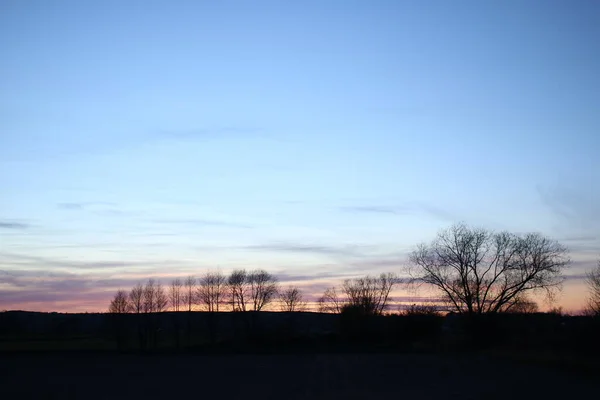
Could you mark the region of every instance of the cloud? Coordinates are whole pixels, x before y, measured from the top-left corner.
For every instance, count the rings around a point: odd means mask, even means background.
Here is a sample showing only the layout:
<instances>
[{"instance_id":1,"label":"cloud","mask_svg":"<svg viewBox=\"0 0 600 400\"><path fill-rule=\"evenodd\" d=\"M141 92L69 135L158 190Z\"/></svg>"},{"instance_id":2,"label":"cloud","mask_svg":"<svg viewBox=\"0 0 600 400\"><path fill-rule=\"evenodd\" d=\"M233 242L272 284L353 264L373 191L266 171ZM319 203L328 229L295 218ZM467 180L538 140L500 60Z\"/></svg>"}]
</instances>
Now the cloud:
<instances>
[{"instance_id":1,"label":"cloud","mask_svg":"<svg viewBox=\"0 0 600 400\"><path fill-rule=\"evenodd\" d=\"M226 221L222 220L208 219L157 219L152 221L152 222L157 224L174 225L204 226L223 227L233 228L250 229L255 226L248 224L244 224Z\"/></svg>"},{"instance_id":2,"label":"cloud","mask_svg":"<svg viewBox=\"0 0 600 400\"><path fill-rule=\"evenodd\" d=\"M112 216L135 215L139 214L138 212L128 211L118 209L116 203L108 202L98 201L96 202L80 202L58 203L57 207L62 210L73 211L84 211L96 214L102 216Z\"/></svg>"},{"instance_id":3,"label":"cloud","mask_svg":"<svg viewBox=\"0 0 600 400\"><path fill-rule=\"evenodd\" d=\"M398 205L372 205L368 204L364 205L350 206L341 207L340 209L347 212L360 213L389 214L392 215L424 214L443 220L452 221L462 220L456 215L449 211L421 201L414 201L412 202L408 202Z\"/></svg>"},{"instance_id":4,"label":"cloud","mask_svg":"<svg viewBox=\"0 0 600 400\"><path fill-rule=\"evenodd\" d=\"M46 269L50 267L57 268L83 270L90 270L94 269L111 270L130 268L147 268L172 266L181 263L173 260L155 261L125 261L121 260L99 261L78 261L70 259L55 259L47 257L37 256L0 252L0 264L11 265L30 265L40 269Z\"/></svg>"},{"instance_id":5,"label":"cloud","mask_svg":"<svg viewBox=\"0 0 600 400\"><path fill-rule=\"evenodd\" d=\"M121 289L128 290L138 283L144 283L148 278L155 277L151 274L139 273L135 275L120 278L94 273L78 274L62 271L43 271L31 269L20 269L18 270L0 270L0 309L22 309L55 311L96 310L105 308L116 290ZM168 285L167 278L158 276L158 280L164 285Z\"/></svg>"},{"instance_id":6,"label":"cloud","mask_svg":"<svg viewBox=\"0 0 600 400\"><path fill-rule=\"evenodd\" d=\"M338 246L316 245L311 245L292 243L271 243L267 244L255 245L249 246L245 246L244 249L264 251L283 252L306 254L313 254L340 257L361 257L364 255L359 251L360 246Z\"/></svg>"},{"instance_id":7,"label":"cloud","mask_svg":"<svg viewBox=\"0 0 600 400\"><path fill-rule=\"evenodd\" d=\"M594 188L580 188L570 187L564 184L553 188L545 188L538 185L537 190L542 203L557 216L562 226L579 232L583 231L595 231L600 224L600 192L594 192ZM581 236L593 236L586 233Z\"/></svg>"},{"instance_id":8,"label":"cloud","mask_svg":"<svg viewBox=\"0 0 600 400\"><path fill-rule=\"evenodd\" d=\"M31 226L28 224L20 222L8 220L0 220L0 229L5 229L20 230L29 229Z\"/></svg>"},{"instance_id":9,"label":"cloud","mask_svg":"<svg viewBox=\"0 0 600 400\"><path fill-rule=\"evenodd\" d=\"M587 275L585 274L569 274L563 276L565 281L575 281L573 282L581 281L585 281L587 277Z\"/></svg>"},{"instance_id":10,"label":"cloud","mask_svg":"<svg viewBox=\"0 0 600 400\"><path fill-rule=\"evenodd\" d=\"M59 209L70 210L79 210L88 209L89 207L98 206L115 207L117 203L98 201L96 202L72 202L58 203L57 206Z\"/></svg>"},{"instance_id":11,"label":"cloud","mask_svg":"<svg viewBox=\"0 0 600 400\"><path fill-rule=\"evenodd\" d=\"M280 282L284 283L287 282L304 282L302 281L310 282L317 281L325 279L340 279L340 280L353 277L356 275L355 273L346 271L332 270L331 271L309 274L296 273L280 272L274 274Z\"/></svg>"},{"instance_id":12,"label":"cloud","mask_svg":"<svg viewBox=\"0 0 600 400\"><path fill-rule=\"evenodd\" d=\"M160 130L155 133L155 137L161 138L183 140L203 140L223 138L255 136L260 134L264 134L263 130L253 127L231 126L223 126L225 127L211 128L204 128L184 130Z\"/></svg>"},{"instance_id":13,"label":"cloud","mask_svg":"<svg viewBox=\"0 0 600 400\"><path fill-rule=\"evenodd\" d=\"M79 210L83 209L84 205L84 203L60 203L56 205L59 209L72 210Z\"/></svg>"}]
</instances>

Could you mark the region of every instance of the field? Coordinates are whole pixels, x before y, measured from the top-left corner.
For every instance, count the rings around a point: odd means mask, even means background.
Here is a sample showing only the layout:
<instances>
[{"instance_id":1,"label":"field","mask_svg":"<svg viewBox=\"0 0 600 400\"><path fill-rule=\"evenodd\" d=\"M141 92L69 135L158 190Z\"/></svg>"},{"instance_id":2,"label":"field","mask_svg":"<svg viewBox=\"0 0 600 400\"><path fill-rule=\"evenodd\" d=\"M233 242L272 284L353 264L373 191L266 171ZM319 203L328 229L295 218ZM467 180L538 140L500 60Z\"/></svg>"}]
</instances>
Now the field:
<instances>
[{"instance_id":1,"label":"field","mask_svg":"<svg viewBox=\"0 0 600 400\"><path fill-rule=\"evenodd\" d=\"M208 398L231 399L372 399L383 398L406 399L534 399L595 398L600 390L600 381L593 376L578 374L561 369L504 361L479 355L366 354L208 355L155 354L151 355L111 354L71 354L54 352L50 353L6 353L0 356L0 399L146 399Z\"/></svg>"}]
</instances>

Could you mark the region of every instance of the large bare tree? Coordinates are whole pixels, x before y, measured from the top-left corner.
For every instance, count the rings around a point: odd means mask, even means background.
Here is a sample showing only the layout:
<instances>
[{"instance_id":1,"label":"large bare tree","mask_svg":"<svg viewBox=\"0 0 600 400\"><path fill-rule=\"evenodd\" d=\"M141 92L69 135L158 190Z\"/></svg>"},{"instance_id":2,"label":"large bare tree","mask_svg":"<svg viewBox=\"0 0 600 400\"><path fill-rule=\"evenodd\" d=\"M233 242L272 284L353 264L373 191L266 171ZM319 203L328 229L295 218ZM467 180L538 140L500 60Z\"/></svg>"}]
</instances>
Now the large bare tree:
<instances>
[{"instance_id":1,"label":"large bare tree","mask_svg":"<svg viewBox=\"0 0 600 400\"><path fill-rule=\"evenodd\" d=\"M131 312L132 308L129 302L127 292L123 290L118 290L111 302L109 308L109 313L119 313L117 314L127 313Z\"/></svg>"},{"instance_id":2,"label":"large bare tree","mask_svg":"<svg viewBox=\"0 0 600 400\"><path fill-rule=\"evenodd\" d=\"M306 302L303 297L302 291L298 287L294 286L291 286L281 291L280 292L280 306L282 311L287 312L304 311L306 307Z\"/></svg>"},{"instance_id":3,"label":"large bare tree","mask_svg":"<svg viewBox=\"0 0 600 400\"><path fill-rule=\"evenodd\" d=\"M244 270L233 270L228 278L227 283L229 299L231 304L232 311L246 311L246 305L249 294L249 281L247 272Z\"/></svg>"},{"instance_id":4,"label":"large bare tree","mask_svg":"<svg viewBox=\"0 0 600 400\"><path fill-rule=\"evenodd\" d=\"M591 271L587 274L587 283L589 288L590 294L588 302L587 311L590 315L600 316L600 259L596 268Z\"/></svg>"},{"instance_id":5,"label":"large bare tree","mask_svg":"<svg viewBox=\"0 0 600 400\"><path fill-rule=\"evenodd\" d=\"M184 290L183 288L182 302L188 312L192 311L195 302L196 296L196 280L194 276L189 276L183 281Z\"/></svg>"},{"instance_id":6,"label":"large bare tree","mask_svg":"<svg viewBox=\"0 0 600 400\"><path fill-rule=\"evenodd\" d=\"M226 287L227 279L221 272L208 272L201 276L200 278L197 292L198 302L206 307L207 311L212 312L218 312L220 304L222 303L226 293Z\"/></svg>"},{"instance_id":7,"label":"large bare tree","mask_svg":"<svg viewBox=\"0 0 600 400\"><path fill-rule=\"evenodd\" d=\"M133 287L129 294L129 302L132 308L132 312L137 313L142 313L144 310L144 289L141 284L137 284L137 285Z\"/></svg>"},{"instance_id":8,"label":"large bare tree","mask_svg":"<svg viewBox=\"0 0 600 400\"><path fill-rule=\"evenodd\" d=\"M183 284L181 279L177 278L172 281L169 290L169 299L171 306L172 310L176 311L180 311L180 307L182 302L182 294Z\"/></svg>"},{"instance_id":9,"label":"large bare tree","mask_svg":"<svg viewBox=\"0 0 600 400\"><path fill-rule=\"evenodd\" d=\"M518 235L506 232L496 233L482 229L474 229L462 224L457 224L446 230L441 231L430 244L421 244L410 255L411 264L409 272L415 283L428 285L438 290L451 305L453 310L460 313L477 314L509 311L526 295L541 291L551 296L562 282L562 272L569 262L567 249L557 242L536 233L523 235Z\"/></svg>"},{"instance_id":10,"label":"large bare tree","mask_svg":"<svg viewBox=\"0 0 600 400\"><path fill-rule=\"evenodd\" d=\"M260 311L275 299L278 292L278 282L276 277L264 270L260 269L248 273L248 281L250 289L250 294L252 302L252 307L253 311Z\"/></svg>"}]
</instances>

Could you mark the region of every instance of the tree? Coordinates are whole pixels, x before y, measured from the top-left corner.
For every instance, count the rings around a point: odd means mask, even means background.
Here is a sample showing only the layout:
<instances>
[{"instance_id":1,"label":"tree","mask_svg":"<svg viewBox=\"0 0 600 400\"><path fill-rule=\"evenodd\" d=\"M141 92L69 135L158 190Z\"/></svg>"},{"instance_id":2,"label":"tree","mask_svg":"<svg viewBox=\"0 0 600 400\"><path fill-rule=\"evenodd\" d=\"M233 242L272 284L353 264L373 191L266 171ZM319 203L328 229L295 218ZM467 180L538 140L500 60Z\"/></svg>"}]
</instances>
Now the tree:
<instances>
[{"instance_id":1,"label":"tree","mask_svg":"<svg viewBox=\"0 0 600 400\"><path fill-rule=\"evenodd\" d=\"M169 292L169 298L171 306L174 311L180 311L180 306L182 302L182 293L183 284L181 280L178 278L172 281Z\"/></svg>"},{"instance_id":2,"label":"tree","mask_svg":"<svg viewBox=\"0 0 600 400\"><path fill-rule=\"evenodd\" d=\"M156 283L153 279L149 279L143 289L143 309L144 313L150 313L154 312L155 308L156 298L156 294L155 289Z\"/></svg>"},{"instance_id":3,"label":"tree","mask_svg":"<svg viewBox=\"0 0 600 400\"><path fill-rule=\"evenodd\" d=\"M459 223L446 230L440 232L430 244L421 244L410 255L411 267L409 272L415 283L428 285L438 290L456 312L474 314L505 312L517 305L524 295L540 291L544 291L549 296L553 295L562 282L562 271L569 263L567 249L557 242L535 233L520 236L506 232L496 233L481 229L474 229Z\"/></svg>"},{"instance_id":4,"label":"tree","mask_svg":"<svg viewBox=\"0 0 600 400\"><path fill-rule=\"evenodd\" d=\"M260 311L274 299L278 292L278 285L277 278L273 275L264 270L254 270L248 276L248 281L250 288L250 294L252 302L253 311Z\"/></svg>"},{"instance_id":5,"label":"tree","mask_svg":"<svg viewBox=\"0 0 600 400\"><path fill-rule=\"evenodd\" d=\"M184 284L184 292L182 297L183 305L186 306L188 312L191 312L195 301L196 289L196 279L192 276L188 276L184 281L183 286Z\"/></svg>"},{"instance_id":6,"label":"tree","mask_svg":"<svg viewBox=\"0 0 600 400\"><path fill-rule=\"evenodd\" d=\"M156 284L155 289L155 305L154 312L163 312L167 309L169 300L167 295L160 282Z\"/></svg>"},{"instance_id":7,"label":"tree","mask_svg":"<svg viewBox=\"0 0 600 400\"><path fill-rule=\"evenodd\" d=\"M382 274L378 277L367 276L365 277L345 280L342 287L342 291L346 295L347 301L346 305L351 306L367 315L381 315L386 308L390 292L397 280L394 274Z\"/></svg>"},{"instance_id":8,"label":"tree","mask_svg":"<svg viewBox=\"0 0 600 400\"><path fill-rule=\"evenodd\" d=\"M143 311L146 313L162 312L167 308L168 302L168 298L161 284L153 279L149 279L143 289Z\"/></svg>"},{"instance_id":9,"label":"tree","mask_svg":"<svg viewBox=\"0 0 600 400\"><path fill-rule=\"evenodd\" d=\"M432 316L436 316L440 315L440 312L436 306L431 304L413 304L403 309L403 314L409 316L420 316L425 315Z\"/></svg>"},{"instance_id":10,"label":"tree","mask_svg":"<svg viewBox=\"0 0 600 400\"><path fill-rule=\"evenodd\" d=\"M538 304L534 301L530 299L525 296L517 296L511 307L506 312L515 313L519 313L523 314L526 313L528 314L533 313L537 313L539 310Z\"/></svg>"},{"instance_id":11,"label":"tree","mask_svg":"<svg viewBox=\"0 0 600 400\"><path fill-rule=\"evenodd\" d=\"M600 261L599 259L598 264L594 270L590 271L587 275L587 283L589 288L590 294L588 302L587 312L592 315L596 316L600 316Z\"/></svg>"},{"instance_id":12,"label":"tree","mask_svg":"<svg viewBox=\"0 0 600 400\"><path fill-rule=\"evenodd\" d=\"M222 302L226 292L226 285L227 281L224 275L219 272L208 272L199 279L199 285L197 295L199 303L204 304L209 312L219 312L219 306Z\"/></svg>"},{"instance_id":13,"label":"tree","mask_svg":"<svg viewBox=\"0 0 600 400\"><path fill-rule=\"evenodd\" d=\"M318 308L319 312L326 313L341 313L344 303L340 298L335 287L331 287L326 289L324 293L318 300Z\"/></svg>"},{"instance_id":14,"label":"tree","mask_svg":"<svg viewBox=\"0 0 600 400\"><path fill-rule=\"evenodd\" d=\"M232 311L246 311L246 302L248 295L248 275L245 270L234 270L228 278L227 283L230 299Z\"/></svg>"},{"instance_id":15,"label":"tree","mask_svg":"<svg viewBox=\"0 0 600 400\"><path fill-rule=\"evenodd\" d=\"M128 300L128 295L126 291L122 290L118 290L110 304L109 309L109 313L115 313L119 314L126 313L130 312L132 309L130 304Z\"/></svg>"},{"instance_id":16,"label":"tree","mask_svg":"<svg viewBox=\"0 0 600 400\"><path fill-rule=\"evenodd\" d=\"M281 310L287 312L303 311L306 306L306 301L305 303L301 290L297 287L291 286L280 292Z\"/></svg>"},{"instance_id":17,"label":"tree","mask_svg":"<svg viewBox=\"0 0 600 400\"><path fill-rule=\"evenodd\" d=\"M133 312L138 314L143 312L143 296L144 290L142 284L138 284L129 292L129 302L131 306Z\"/></svg>"}]
</instances>

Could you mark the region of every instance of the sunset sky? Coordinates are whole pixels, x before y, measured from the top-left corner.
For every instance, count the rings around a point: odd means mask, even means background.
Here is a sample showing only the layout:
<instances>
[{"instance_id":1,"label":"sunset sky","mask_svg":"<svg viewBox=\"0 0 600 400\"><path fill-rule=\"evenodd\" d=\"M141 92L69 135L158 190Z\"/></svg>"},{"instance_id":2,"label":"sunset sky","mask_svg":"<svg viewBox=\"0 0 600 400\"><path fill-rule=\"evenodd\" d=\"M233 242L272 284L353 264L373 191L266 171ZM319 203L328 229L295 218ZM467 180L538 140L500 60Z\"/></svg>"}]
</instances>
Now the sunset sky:
<instances>
[{"instance_id":1,"label":"sunset sky","mask_svg":"<svg viewBox=\"0 0 600 400\"><path fill-rule=\"evenodd\" d=\"M558 304L569 310L580 310L587 294L582 278L600 255L600 1L356 1L352 0L254 1L28 1L7 0L0 2L0 310L105 311L114 292L154 276L166 284L174 276L198 275L209 269L263 268L277 275L284 285L293 283L318 296L323 288L347 277L383 272L401 272L411 248L455 222L514 232L541 232L570 247L572 263ZM396 295L415 295L401 290Z\"/></svg>"}]
</instances>

